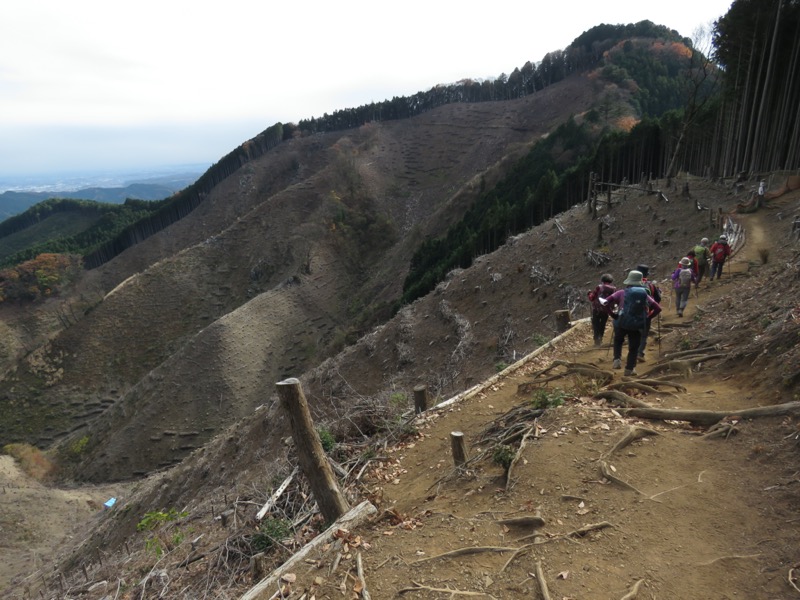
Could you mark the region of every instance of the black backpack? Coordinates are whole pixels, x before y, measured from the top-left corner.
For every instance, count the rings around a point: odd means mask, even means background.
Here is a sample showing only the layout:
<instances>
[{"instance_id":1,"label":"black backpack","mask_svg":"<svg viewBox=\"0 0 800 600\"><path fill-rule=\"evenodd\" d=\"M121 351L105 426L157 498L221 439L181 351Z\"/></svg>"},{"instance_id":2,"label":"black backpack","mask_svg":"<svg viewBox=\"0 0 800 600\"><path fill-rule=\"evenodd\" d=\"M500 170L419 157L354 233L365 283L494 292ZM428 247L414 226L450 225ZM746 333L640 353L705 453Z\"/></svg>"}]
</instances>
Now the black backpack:
<instances>
[{"instance_id":1,"label":"black backpack","mask_svg":"<svg viewBox=\"0 0 800 600\"><path fill-rule=\"evenodd\" d=\"M646 326L648 311L648 294L646 289L641 287L630 287L625 290L622 306L616 324L619 327L630 330L643 330Z\"/></svg>"}]
</instances>

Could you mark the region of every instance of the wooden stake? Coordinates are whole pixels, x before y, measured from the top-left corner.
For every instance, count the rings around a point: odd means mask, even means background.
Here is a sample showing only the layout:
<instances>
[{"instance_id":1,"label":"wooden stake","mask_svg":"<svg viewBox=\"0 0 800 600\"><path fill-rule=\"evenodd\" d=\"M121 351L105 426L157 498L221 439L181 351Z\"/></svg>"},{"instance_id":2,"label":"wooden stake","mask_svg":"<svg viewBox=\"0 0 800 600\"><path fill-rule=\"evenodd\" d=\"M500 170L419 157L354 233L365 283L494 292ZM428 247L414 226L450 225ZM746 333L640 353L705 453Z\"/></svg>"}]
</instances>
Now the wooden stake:
<instances>
[{"instance_id":1,"label":"wooden stake","mask_svg":"<svg viewBox=\"0 0 800 600\"><path fill-rule=\"evenodd\" d=\"M300 465L310 485L311 489L323 515L328 522L333 522L349 510L349 506L337 483L313 424L307 402L298 379L291 378L275 384L281 403L289 418L292 434Z\"/></svg>"},{"instance_id":2,"label":"wooden stake","mask_svg":"<svg viewBox=\"0 0 800 600\"><path fill-rule=\"evenodd\" d=\"M467 461L467 450L463 432L458 431L454 431L450 433L451 442L451 446L454 464L457 467L463 467Z\"/></svg>"},{"instance_id":3,"label":"wooden stake","mask_svg":"<svg viewBox=\"0 0 800 600\"><path fill-rule=\"evenodd\" d=\"M426 411L428 407L428 400L427 387L424 385L419 385L414 388L413 392L414 396L415 414L420 414Z\"/></svg>"}]
</instances>

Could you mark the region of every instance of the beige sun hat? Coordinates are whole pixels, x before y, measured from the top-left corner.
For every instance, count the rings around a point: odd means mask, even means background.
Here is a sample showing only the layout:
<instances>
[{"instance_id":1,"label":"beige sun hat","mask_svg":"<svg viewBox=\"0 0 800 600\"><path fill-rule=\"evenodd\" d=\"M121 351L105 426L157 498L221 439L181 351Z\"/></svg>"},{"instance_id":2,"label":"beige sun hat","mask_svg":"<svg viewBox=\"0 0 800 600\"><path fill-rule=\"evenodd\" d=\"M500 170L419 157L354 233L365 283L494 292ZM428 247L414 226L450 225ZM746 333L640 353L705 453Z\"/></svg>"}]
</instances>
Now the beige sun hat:
<instances>
[{"instance_id":1,"label":"beige sun hat","mask_svg":"<svg viewBox=\"0 0 800 600\"><path fill-rule=\"evenodd\" d=\"M624 285L639 286L643 285L643 274L639 271L633 270L628 273L626 278L623 283Z\"/></svg>"},{"instance_id":2,"label":"beige sun hat","mask_svg":"<svg viewBox=\"0 0 800 600\"><path fill-rule=\"evenodd\" d=\"M691 261L688 257L684 257L680 260L680 264L687 267L691 265Z\"/></svg>"}]
</instances>

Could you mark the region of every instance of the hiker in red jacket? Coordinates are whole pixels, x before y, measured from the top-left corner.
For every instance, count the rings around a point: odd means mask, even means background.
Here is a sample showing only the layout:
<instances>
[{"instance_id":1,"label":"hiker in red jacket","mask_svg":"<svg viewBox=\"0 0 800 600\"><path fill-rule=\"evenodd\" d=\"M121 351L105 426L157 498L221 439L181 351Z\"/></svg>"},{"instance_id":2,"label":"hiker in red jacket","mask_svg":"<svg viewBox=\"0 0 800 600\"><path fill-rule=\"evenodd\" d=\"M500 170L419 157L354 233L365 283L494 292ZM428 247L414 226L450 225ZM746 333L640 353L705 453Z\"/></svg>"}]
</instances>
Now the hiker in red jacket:
<instances>
[{"instance_id":1,"label":"hiker in red jacket","mask_svg":"<svg viewBox=\"0 0 800 600\"><path fill-rule=\"evenodd\" d=\"M603 305L600 300L608 297L616 291L616 287L612 285L613 281L613 276L609 274L603 274L600 279L600 283L595 288L587 294L592 306L591 320L594 337L594 346L601 346L607 320L611 313L611 306Z\"/></svg>"},{"instance_id":2,"label":"hiker in red jacket","mask_svg":"<svg viewBox=\"0 0 800 600\"><path fill-rule=\"evenodd\" d=\"M711 247L710 251L712 259L710 275L710 281L713 281L715 277L720 280L723 270L723 266L726 260L731 255L731 249L727 242L727 236L723 234L719 236L719 239Z\"/></svg>"}]
</instances>

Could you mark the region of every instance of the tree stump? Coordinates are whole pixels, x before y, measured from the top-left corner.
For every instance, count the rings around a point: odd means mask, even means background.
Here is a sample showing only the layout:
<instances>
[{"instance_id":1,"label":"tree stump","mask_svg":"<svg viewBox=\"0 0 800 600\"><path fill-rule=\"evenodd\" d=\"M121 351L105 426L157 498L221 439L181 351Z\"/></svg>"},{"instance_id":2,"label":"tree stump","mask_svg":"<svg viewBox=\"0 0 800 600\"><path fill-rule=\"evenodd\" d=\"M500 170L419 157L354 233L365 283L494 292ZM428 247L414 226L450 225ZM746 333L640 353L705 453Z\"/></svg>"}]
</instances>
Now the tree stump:
<instances>
[{"instance_id":1,"label":"tree stump","mask_svg":"<svg viewBox=\"0 0 800 600\"><path fill-rule=\"evenodd\" d=\"M556 324L556 328L559 333L562 333L568 330L571 326L571 310L559 310L554 313L555 317Z\"/></svg>"}]
</instances>

